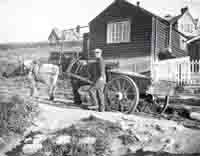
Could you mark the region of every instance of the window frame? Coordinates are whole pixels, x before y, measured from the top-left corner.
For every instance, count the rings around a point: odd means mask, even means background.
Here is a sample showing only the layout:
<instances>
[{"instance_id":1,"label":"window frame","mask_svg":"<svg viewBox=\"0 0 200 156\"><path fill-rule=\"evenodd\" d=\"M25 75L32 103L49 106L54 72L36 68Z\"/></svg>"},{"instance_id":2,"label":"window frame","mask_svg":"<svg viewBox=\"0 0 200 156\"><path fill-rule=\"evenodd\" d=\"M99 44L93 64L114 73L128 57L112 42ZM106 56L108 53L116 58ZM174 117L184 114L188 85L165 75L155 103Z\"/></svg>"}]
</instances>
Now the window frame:
<instances>
[{"instance_id":1,"label":"window frame","mask_svg":"<svg viewBox=\"0 0 200 156\"><path fill-rule=\"evenodd\" d=\"M131 41L132 22L130 18L124 18L126 19L122 19L110 21L106 23L106 44L115 44L126 43L130 43ZM124 31L126 28L123 28L128 26L125 23L128 23L129 28L127 29L129 30ZM124 26L120 25L117 26L117 23L124 23L124 24ZM110 29L114 29L114 31L109 31L109 24L111 28L112 27L114 27ZM126 38L126 34L127 33L128 35L127 39L123 39ZM129 31L127 32L125 31Z\"/></svg>"},{"instance_id":2,"label":"window frame","mask_svg":"<svg viewBox=\"0 0 200 156\"><path fill-rule=\"evenodd\" d=\"M187 22L185 25L184 23L184 27L183 31L187 33L193 33L194 32L194 28L193 24L189 23L189 25Z\"/></svg>"}]
</instances>

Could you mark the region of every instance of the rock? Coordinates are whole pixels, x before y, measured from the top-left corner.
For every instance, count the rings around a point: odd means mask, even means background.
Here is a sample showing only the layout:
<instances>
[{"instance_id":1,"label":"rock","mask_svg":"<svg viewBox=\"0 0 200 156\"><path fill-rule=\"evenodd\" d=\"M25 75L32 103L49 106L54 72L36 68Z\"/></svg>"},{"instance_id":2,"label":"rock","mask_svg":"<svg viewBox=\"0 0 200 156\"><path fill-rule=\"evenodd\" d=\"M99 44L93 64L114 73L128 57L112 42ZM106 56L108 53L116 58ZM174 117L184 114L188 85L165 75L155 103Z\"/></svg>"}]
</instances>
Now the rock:
<instances>
[{"instance_id":1,"label":"rock","mask_svg":"<svg viewBox=\"0 0 200 156\"><path fill-rule=\"evenodd\" d=\"M136 137L137 137L139 141L144 142L148 142L149 141L151 137L150 134L137 134Z\"/></svg>"},{"instance_id":2,"label":"rock","mask_svg":"<svg viewBox=\"0 0 200 156\"><path fill-rule=\"evenodd\" d=\"M0 137L0 145L5 145L5 143L4 139Z\"/></svg>"},{"instance_id":3,"label":"rock","mask_svg":"<svg viewBox=\"0 0 200 156\"><path fill-rule=\"evenodd\" d=\"M142 148L143 147L139 144L135 145L133 145L128 148L128 153L137 153L135 152Z\"/></svg>"},{"instance_id":4,"label":"rock","mask_svg":"<svg viewBox=\"0 0 200 156\"><path fill-rule=\"evenodd\" d=\"M165 137L161 139L161 142L166 144L171 145L175 143L175 140L171 137Z\"/></svg>"},{"instance_id":5,"label":"rock","mask_svg":"<svg viewBox=\"0 0 200 156\"><path fill-rule=\"evenodd\" d=\"M199 120L200 122L200 112L190 112L190 118L197 120Z\"/></svg>"},{"instance_id":6,"label":"rock","mask_svg":"<svg viewBox=\"0 0 200 156\"><path fill-rule=\"evenodd\" d=\"M56 144L61 145L65 144L69 144L71 141L71 136L65 135L63 135L56 138Z\"/></svg>"},{"instance_id":7,"label":"rock","mask_svg":"<svg viewBox=\"0 0 200 156\"><path fill-rule=\"evenodd\" d=\"M35 136L34 135L33 144L38 144L42 142L47 139L47 136L45 135L39 134Z\"/></svg>"},{"instance_id":8,"label":"rock","mask_svg":"<svg viewBox=\"0 0 200 156\"><path fill-rule=\"evenodd\" d=\"M89 144L87 145L91 144L89 145L95 144L96 140L96 138L94 137L83 137L85 138L81 138L79 141L79 144Z\"/></svg>"},{"instance_id":9,"label":"rock","mask_svg":"<svg viewBox=\"0 0 200 156\"><path fill-rule=\"evenodd\" d=\"M29 154L27 155L34 154L35 153L41 149L42 149L42 144L25 144L22 149L24 154Z\"/></svg>"},{"instance_id":10,"label":"rock","mask_svg":"<svg viewBox=\"0 0 200 156\"><path fill-rule=\"evenodd\" d=\"M32 138L28 138L24 140L24 143L27 144L31 144L33 142Z\"/></svg>"},{"instance_id":11,"label":"rock","mask_svg":"<svg viewBox=\"0 0 200 156\"><path fill-rule=\"evenodd\" d=\"M156 130L162 133L164 133L165 132L163 127L159 126L161 125L156 124L155 127Z\"/></svg>"},{"instance_id":12,"label":"rock","mask_svg":"<svg viewBox=\"0 0 200 156\"><path fill-rule=\"evenodd\" d=\"M124 130L128 130L129 129L129 125L124 121L118 121L117 124L119 124L121 129Z\"/></svg>"}]
</instances>

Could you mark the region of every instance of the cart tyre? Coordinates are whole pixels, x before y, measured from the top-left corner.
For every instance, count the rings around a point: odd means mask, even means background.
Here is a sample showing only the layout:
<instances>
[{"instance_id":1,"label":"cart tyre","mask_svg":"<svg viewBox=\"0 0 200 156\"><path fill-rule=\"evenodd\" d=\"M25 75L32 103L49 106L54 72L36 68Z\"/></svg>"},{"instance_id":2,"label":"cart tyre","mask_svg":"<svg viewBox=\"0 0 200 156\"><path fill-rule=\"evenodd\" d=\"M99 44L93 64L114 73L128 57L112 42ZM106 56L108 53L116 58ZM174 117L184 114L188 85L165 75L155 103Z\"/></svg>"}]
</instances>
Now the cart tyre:
<instances>
[{"instance_id":1,"label":"cart tyre","mask_svg":"<svg viewBox=\"0 0 200 156\"><path fill-rule=\"evenodd\" d=\"M114 76L116 77L112 79L105 85L104 95L105 93L105 98L107 103L106 107L108 107L108 105L111 105L109 101L109 99L112 97L108 95L110 90L110 87L115 84L115 85L123 85L122 84L126 83L126 87L128 84L129 89L131 89L133 94L131 95L134 95L133 99L128 99L130 100L130 104L128 108L128 110L122 111L120 112L124 113L129 114L133 112L135 112L139 102L139 98L140 94L139 93L139 89L137 85L134 81L134 80L129 77L130 76L122 75L116 75L118 76ZM124 88L123 87L123 86L120 87L122 88L120 89L125 89L125 85ZM120 101L117 99L118 101L114 101L116 102L118 102ZM113 111L112 109L109 110ZM115 83L118 82L118 84ZM128 89L127 92L128 94ZM118 92L117 90L116 92ZM127 96L126 98L128 98Z\"/></svg>"}]
</instances>

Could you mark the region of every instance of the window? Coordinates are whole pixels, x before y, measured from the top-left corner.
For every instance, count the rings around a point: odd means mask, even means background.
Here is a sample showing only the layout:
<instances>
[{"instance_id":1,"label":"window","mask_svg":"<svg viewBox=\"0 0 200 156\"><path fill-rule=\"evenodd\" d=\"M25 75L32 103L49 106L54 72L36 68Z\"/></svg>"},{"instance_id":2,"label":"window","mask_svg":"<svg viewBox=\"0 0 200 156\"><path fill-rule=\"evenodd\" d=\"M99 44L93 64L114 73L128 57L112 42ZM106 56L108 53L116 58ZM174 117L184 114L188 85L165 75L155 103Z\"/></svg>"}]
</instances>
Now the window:
<instances>
[{"instance_id":1,"label":"window","mask_svg":"<svg viewBox=\"0 0 200 156\"><path fill-rule=\"evenodd\" d=\"M194 28L192 24L185 24L184 27L184 31L187 32L192 33Z\"/></svg>"},{"instance_id":2,"label":"window","mask_svg":"<svg viewBox=\"0 0 200 156\"><path fill-rule=\"evenodd\" d=\"M184 24L181 24L181 31L184 31Z\"/></svg>"},{"instance_id":3,"label":"window","mask_svg":"<svg viewBox=\"0 0 200 156\"><path fill-rule=\"evenodd\" d=\"M131 24L129 20L125 20L127 21L123 21L110 23L107 24L107 43L117 43L130 42L130 38Z\"/></svg>"}]
</instances>

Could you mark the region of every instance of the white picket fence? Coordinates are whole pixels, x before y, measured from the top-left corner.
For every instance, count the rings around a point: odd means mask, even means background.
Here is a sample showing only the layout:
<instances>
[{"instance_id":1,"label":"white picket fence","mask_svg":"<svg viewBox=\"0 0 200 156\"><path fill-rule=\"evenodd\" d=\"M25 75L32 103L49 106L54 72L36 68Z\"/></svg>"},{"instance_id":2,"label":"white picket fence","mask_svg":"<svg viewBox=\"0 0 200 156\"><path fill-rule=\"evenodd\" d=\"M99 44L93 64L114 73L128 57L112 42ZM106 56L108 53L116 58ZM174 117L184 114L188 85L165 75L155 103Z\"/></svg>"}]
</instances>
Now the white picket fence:
<instances>
[{"instance_id":1,"label":"white picket fence","mask_svg":"<svg viewBox=\"0 0 200 156\"><path fill-rule=\"evenodd\" d=\"M200 85L200 60L190 61L190 58L188 57L184 57L182 58L178 58L160 61L155 62L152 66L152 77L154 81L163 80L171 81L175 82L179 85L196 85L196 84Z\"/></svg>"},{"instance_id":2,"label":"white picket fence","mask_svg":"<svg viewBox=\"0 0 200 156\"><path fill-rule=\"evenodd\" d=\"M179 85L192 85L196 84L200 85L200 60L190 61L190 57L188 55L187 57L177 58L159 61L157 61L153 63L148 59L144 59L140 61L132 60L125 60L125 62L118 62L120 63L120 67L121 69L126 71L126 70L130 71L137 73L142 73L146 72L151 71L152 79L155 81L163 80L175 82Z\"/></svg>"},{"instance_id":3,"label":"white picket fence","mask_svg":"<svg viewBox=\"0 0 200 156\"><path fill-rule=\"evenodd\" d=\"M190 83L193 84L200 84L200 60L195 60L190 62L191 72L191 79Z\"/></svg>"},{"instance_id":4,"label":"white picket fence","mask_svg":"<svg viewBox=\"0 0 200 156\"><path fill-rule=\"evenodd\" d=\"M171 59L160 61L155 62L152 66L152 77L154 81L163 80L165 80L175 82L180 85L187 84L189 84L191 81L191 77L190 58L188 57L182 57L184 58L179 58Z\"/></svg>"}]
</instances>

